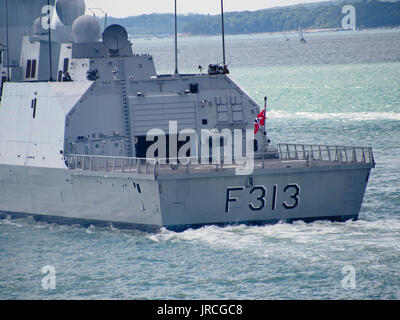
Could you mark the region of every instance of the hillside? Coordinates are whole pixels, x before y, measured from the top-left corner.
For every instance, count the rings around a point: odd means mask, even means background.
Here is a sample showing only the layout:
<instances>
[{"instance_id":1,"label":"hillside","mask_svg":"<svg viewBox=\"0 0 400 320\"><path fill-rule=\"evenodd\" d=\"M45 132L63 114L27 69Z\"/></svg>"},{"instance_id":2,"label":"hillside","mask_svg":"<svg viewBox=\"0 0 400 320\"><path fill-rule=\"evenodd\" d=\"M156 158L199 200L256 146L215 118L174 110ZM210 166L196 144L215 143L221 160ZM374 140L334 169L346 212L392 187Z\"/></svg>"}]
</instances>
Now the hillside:
<instances>
[{"instance_id":1,"label":"hillside","mask_svg":"<svg viewBox=\"0 0 400 320\"><path fill-rule=\"evenodd\" d=\"M374 0L362 0L340 1L323 2L315 4L290 6L255 11L229 12L225 13L225 30L227 34L235 34L297 30L299 23L306 29L340 28L343 15L340 11L345 4L351 4L356 8L357 16L357 28L395 27L400 25L400 1L394 1L386 2ZM125 26L131 35L163 35L174 34L174 14L151 14L131 17L121 19L109 18L108 24L117 23ZM178 33L212 35L221 33L221 22L220 15L209 15L191 14L178 16Z\"/></svg>"}]
</instances>

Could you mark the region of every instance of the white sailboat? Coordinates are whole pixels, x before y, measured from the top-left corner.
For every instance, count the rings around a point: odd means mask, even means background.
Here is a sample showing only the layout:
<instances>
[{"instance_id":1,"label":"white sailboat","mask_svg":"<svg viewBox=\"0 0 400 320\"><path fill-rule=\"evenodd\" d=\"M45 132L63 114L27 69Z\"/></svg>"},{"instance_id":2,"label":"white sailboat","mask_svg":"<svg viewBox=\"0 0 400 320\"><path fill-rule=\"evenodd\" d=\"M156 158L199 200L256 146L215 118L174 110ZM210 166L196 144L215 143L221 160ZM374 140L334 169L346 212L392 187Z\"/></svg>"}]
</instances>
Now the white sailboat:
<instances>
[{"instance_id":1,"label":"white sailboat","mask_svg":"<svg viewBox=\"0 0 400 320\"><path fill-rule=\"evenodd\" d=\"M303 43L306 43L306 41L304 37L303 36L302 28L300 24L299 26L299 31L298 33L299 37L299 41Z\"/></svg>"}]
</instances>

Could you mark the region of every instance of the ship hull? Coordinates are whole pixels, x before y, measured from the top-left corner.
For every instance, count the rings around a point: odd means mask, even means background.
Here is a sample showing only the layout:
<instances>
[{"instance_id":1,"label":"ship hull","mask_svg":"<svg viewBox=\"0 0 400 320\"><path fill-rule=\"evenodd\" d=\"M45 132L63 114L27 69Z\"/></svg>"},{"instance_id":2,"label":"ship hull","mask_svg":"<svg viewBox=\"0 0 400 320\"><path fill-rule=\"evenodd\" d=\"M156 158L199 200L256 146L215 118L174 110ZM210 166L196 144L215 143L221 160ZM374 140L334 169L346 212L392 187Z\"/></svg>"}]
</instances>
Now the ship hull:
<instances>
[{"instance_id":1,"label":"ship hull","mask_svg":"<svg viewBox=\"0 0 400 320\"><path fill-rule=\"evenodd\" d=\"M290 222L297 220L308 222L319 220L344 221L357 219L360 211L371 168L369 164L348 164L332 166L270 169L255 170L251 176L237 176L231 173L207 174L201 176L191 177L182 175L178 178L169 176L159 178L161 189L160 200L163 217L163 223L170 229L179 231L189 227L197 227L207 224L227 225L232 224L242 224L259 225L281 221Z\"/></svg>"},{"instance_id":2,"label":"ship hull","mask_svg":"<svg viewBox=\"0 0 400 320\"><path fill-rule=\"evenodd\" d=\"M358 218L371 168L371 164L355 163L349 164L310 167L267 169L256 169L251 176L241 176L230 170L211 172L157 175L108 172L88 172L76 170L41 168L22 166L0 165L0 216L16 216L33 215L35 219L61 223L77 223L85 226L94 225L112 225L116 227L141 229L147 231L156 231L163 227L177 231L209 225L226 225L237 224L260 225L282 221L289 222L300 220L308 222L318 220L344 221Z\"/></svg>"},{"instance_id":3,"label":"ship hull","mask_svg":"<svg viewBox=\"0 0 400 320\"><path fill-rule=\"evenodd\" d=\"M115 227L126 226L150 231L159 229L162 223L158 193L158 184L154 177L146 175L125 174L98 172L82 172L73 170L19 166L0 165L0 211L13 216L19 216L25 214L33 215L36 219L54 222L63 222L77 223L85 225L100 225L112 223ZM148 197L147 194L154 194L154 197Z\"/></svg>"}]
</instances>

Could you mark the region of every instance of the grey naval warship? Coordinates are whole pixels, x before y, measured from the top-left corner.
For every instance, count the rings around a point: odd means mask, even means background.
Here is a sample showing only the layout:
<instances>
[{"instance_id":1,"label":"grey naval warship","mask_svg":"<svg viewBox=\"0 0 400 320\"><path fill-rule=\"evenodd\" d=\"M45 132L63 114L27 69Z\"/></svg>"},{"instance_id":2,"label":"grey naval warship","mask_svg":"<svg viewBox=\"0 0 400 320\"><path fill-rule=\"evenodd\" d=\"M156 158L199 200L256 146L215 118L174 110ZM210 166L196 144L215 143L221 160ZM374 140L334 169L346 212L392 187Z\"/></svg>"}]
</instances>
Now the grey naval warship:
<instances>
[{"instance_id":1,"label":"grey naval warship","mask_svg":"<svg viewBox=\"0 0 400 320\"><path fill-rule=\"evenodd\" d=\"M259 225L281 221L288 222L296 220L312 221L322 219L341 221L358 218L371 169L375 166L372 149L368 147L284 143L272 144L265 130L263 108L236 84L225 64L210 64L208 71L194 74L157 74L152 55L135 53L125 29L118 25L103 26L91 15L85 15L86 10L84 0L0 0L1 85L0 124L0 209L2 218L32 216L36 219L50 222L109 225L155 231L164 228L177 231L211 224L220 225L238 224ZM230 138L220 132L234 132L241 135L235 142L235 154L252 154L243 161L224 161ZM212 149L219 142L221 148L204 156L199 150ZM212 134L208 140L199 139L200 132L209 130ZM250 140L245 137L250 131L254 133ZM147 156L151 148L156 149L151 157ZM251 160L251 171L245 168ZM254 135L255 127L261 129ZM157 141L160 149L154 148ZM166 149L162 152L162 141Z\"/></svg>"}]
</instances>

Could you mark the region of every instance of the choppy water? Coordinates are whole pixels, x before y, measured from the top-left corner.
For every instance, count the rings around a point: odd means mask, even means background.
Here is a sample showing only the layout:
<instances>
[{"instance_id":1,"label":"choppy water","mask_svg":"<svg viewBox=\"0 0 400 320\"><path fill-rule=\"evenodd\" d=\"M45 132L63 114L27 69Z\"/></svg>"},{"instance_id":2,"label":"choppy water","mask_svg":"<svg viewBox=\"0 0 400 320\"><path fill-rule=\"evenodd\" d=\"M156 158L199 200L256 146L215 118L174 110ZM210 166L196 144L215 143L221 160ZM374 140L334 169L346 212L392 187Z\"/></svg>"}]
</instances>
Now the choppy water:
<instances>
[{"instance_id":1,"label":"choppy water","mask_svg":"<svg viewBox=\"0 0 400 320\"><path fill-rule=\"evenodd\" d=\"M0 299L283 299L400 299L400 30L371 31L313 34L304 34L309 42L304 45L297 42L294 35L289 35L290 41L278 34L228 37L227 46L232 76L261 104L265 95L269 95L268 128L272 141L373 146L377 165L371 175L359 220L342 223L318 222L307 224L300 222L259 227L237 226L221 228L213 226L177 233L164 230L156 235L112 228L85 228L78 226L64 226L36 222L29 218L17 220L0 220ZM198 66L218 61L220 54L219 39L215 37L180 38L180 70L186 72L195 72ZM134 40L137 52L153 52L159 72L173 72L173 43L171 39ZM56 274L56 290L42 289L42 268L47 265L55 266ZM342 268L350 266L355 273L354 288L347 288Z\"/></svg>"}]
</instances>

